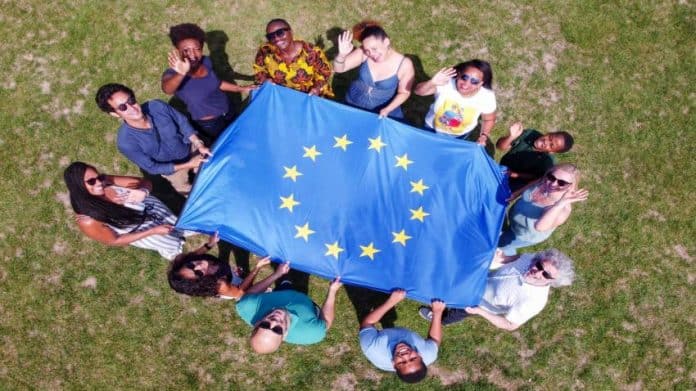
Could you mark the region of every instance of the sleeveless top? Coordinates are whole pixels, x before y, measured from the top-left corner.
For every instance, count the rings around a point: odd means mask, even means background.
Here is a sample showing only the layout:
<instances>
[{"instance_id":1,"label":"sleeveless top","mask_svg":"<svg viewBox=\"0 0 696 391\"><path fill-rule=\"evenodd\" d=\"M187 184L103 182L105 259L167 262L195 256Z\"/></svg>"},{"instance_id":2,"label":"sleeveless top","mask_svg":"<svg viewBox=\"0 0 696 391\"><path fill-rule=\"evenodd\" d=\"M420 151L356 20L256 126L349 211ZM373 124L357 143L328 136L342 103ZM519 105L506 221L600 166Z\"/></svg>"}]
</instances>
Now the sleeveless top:
<instances>
[{"instance_id":1,"label":"sleeveless top","mask_svg":"<svg viewBox=\"0 0 696 391\"><path fill-rule=\"evenodd\" d=\"M545 231L537 231L534 227L536 223L544 213L547 207L536 204L531 199L532 193L536 187L532 187L524 191L522 195L511 208L509 213L510 229L515 235L515 239L520 239L532 243L539 243L547 239L553 232L555 228Z\"/></svg>"},{"instance_id":2,"label":"sleeveless top","mask_svg":"<svg viewBox=\"0 0 696 391\"><path fill-rule=\"evenodd\" d=\"M131 233L141 232L162 224L168 224L175 225L177 218L159 199L149 195L141 203L123 205L135 210L144 210L148 217L139 225L135 224L121 228L106 224L110 228L119 235ZM175 229L169 235L152 235L130 243L131 246L156 251L163 257L171 261L183 251L184 237L182 232ZM90 218L87 216L78 214L78 218Z\"/></svg>"},{"instance_id":3,"label":"sleeveless top","mask_svg":"<svg viewBox=\"0 0 696 391\"><path fill-rule=\"evenodd\" d=\"M388 105L396 94L399 84L398 71L406 56L402 56L397 68L392 76L377 82L373 81L371 73L366 60L361 64L359 71L359 77L353 81L350 85L345 98L346 102L351 105L360 108L373 112L377 112ZM404 117L401 107L398 107L389 114L389 117L400 119Z\"/></svg>"}]
</instances>

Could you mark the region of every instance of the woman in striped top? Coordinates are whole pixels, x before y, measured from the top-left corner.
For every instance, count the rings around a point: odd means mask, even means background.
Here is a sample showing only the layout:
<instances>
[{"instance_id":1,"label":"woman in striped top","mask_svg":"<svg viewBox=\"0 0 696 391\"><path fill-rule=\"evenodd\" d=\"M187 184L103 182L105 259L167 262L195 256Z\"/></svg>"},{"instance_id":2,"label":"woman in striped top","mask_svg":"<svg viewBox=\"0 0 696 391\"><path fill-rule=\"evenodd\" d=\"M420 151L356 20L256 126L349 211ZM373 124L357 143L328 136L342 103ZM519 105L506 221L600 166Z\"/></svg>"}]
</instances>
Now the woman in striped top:
<instances>
[{"instance_id":1,"label":"woman in striped top","mask_svg":"<svg viewBox=\"0 0 696 391\"><path fill-rule=\"evenodd\" d=\"M156 251L166 259L171 260L182 252L184 240L183 233L175 229L176 216L158 199L149 195L151 184L143 178L100 174L95 167L82 162L74 162L65 169L64 179L70 194L71 205L77 215L76 219L79 229L90 238L110 246L124 246L128 245Z\"/></svg>"}]
</instances>

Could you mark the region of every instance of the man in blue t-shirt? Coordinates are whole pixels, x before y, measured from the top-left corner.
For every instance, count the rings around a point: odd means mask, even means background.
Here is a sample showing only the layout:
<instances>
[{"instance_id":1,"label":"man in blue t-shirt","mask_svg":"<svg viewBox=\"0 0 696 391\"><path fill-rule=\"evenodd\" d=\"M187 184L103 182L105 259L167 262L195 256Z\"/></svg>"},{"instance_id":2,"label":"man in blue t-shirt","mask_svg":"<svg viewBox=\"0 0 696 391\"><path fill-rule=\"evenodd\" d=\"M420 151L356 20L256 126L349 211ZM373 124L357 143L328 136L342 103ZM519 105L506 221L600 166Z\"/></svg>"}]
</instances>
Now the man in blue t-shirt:
<instances>
[{"instance_id":1,"label":"man in blue t-shirt","mask_svg":"<svg viewBox=\"0 0 696 391\"><path fill-rule=\"evenodd\" d=\"M171 191L171 187L180 194L187 195L191 189L190 172L198 169L210 152L197 135L185 116L161 100L151 100L140 105L131 89L121 84L111 83L100 87L96 95L96 102L101 110L122 121L117 137L117 146L120 152L139 167L148 180L153 181L153 195L163 200L177 215L181 208L177 206L173 207L167 202L166 193ZM172 185L168 189L162 188L162 177ZM164 199L159 196L165 195Z\"/></svg>"},{"instance_id":2,"label":"man in blue t-shirt","mask_svg":"<svg viewBox=\"0 0 696 391\"><path fill-rule=\"evenodd\" d=\"M440 343L442 339L442 330L441 321L445 303L439 300L432 300L432 318L428 338L424 339L416 333L404 328L388 328L377 331L375 324L381 320L384 315L406 297L406 292L400 289L394 290L388 300L365 317L360 325L359 339L362 351L368 360L379 369L386 371L394 371L401 380L410 383L415 383L425 378L427 371L427 366L436 360Z\"/></svg>"}]
</instances>

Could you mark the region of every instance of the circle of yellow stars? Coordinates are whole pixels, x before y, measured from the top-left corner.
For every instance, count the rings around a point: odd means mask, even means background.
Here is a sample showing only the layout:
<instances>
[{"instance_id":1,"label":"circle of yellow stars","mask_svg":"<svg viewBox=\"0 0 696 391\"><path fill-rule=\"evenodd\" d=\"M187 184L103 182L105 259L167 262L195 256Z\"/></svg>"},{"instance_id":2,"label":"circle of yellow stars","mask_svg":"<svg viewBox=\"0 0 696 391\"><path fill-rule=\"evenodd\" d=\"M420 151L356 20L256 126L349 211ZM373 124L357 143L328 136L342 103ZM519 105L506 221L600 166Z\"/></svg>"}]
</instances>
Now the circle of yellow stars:
<instances>
[{"instance_id":1,"label":"circle of yellow stars","mask_svg":"<svg viewBox=\"0 0 696 391\"><path fill-rule=\"evenodd\" d=\"M294 192L284 197L280 196L281 203L279 209L286 209L289 213L293 213L295 208L302 203L295 199ZM381 250L375 246L374 241L364 245L360 244L360 258L365 257L373 261L375 257ZM296 224L294 238L309 242L309 237L315 233L310 227L308 222L301 226ZM325 255L338 260L340 255L345 249L340 246L339 240L332 243L324 243L326 250ZM349 139L346 133L339 137L333 136L334 142L333 147L346 152L354 142ZM392 243L406 247L408 241L413 238L402 228L399 232L392 232ZM410 160L406 152L402 155L395 155L395 168L400 168L407 172L410 165L414 164L414 161ZM296 164L290 167L283 165L284 173L283 178L286 178L296 183L298 178L303 175L298 169ZM415 181L409 181L411 186L410 193L417 193L422 197L429 188L422 178ZM381 140L381 135L374 138L368 138L368 150L373 150L380 154L387 144ZM304 151L303 158L308 158L315 164L318 157L322 155L315 145L301 147ZM431 215L420 206L416 209L409 209L411 215L409 220L417 220L424 224L426 216Z\"/></svg>"}]
</instances>

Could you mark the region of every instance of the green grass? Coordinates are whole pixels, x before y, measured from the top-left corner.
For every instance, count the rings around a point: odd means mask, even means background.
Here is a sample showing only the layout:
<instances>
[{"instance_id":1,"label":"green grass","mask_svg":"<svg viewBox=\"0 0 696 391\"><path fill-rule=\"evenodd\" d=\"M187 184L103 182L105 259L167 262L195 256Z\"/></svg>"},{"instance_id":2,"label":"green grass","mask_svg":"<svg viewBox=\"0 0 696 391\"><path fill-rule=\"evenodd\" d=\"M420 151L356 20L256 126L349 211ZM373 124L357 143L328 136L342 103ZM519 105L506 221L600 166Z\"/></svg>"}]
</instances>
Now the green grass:
<instances>
[{"instance_id":1,"label":"green grass","mask_svg":"<svg viewBox=\"0 0 696 391\"><path fill-rule=\"evenodd\" d=\"M395 376L377 371L362 356L357 341L357 319L346 293L339 292L337 322L324 343L307 347L284 346L277 355L260 357L251 354L244 341L249 329L238 319L231 302L185 298L170 292L165 279L166 262L153 253L130 248L107 248L82 236L75 227L72 211L66 206L62 170L72 160L83 160L111 173L136 174L138 169L116 151L114 139L117 122L100 112L92 99L100 84L116 80L132 87L141 99L165 98L159 89L159 78L166 65L168 25L189 21L199 23L206 31L221 30L230 38L223 49L240 82L251 73L251 63L268 19L279 16L289 19L299 39L322 40L329 55L336 52L326 33L368 17L382 21L398 49L413 56L421 78L443 67L477 56L493 63L500 116L493 135L500 136L514 119L542 130L566 129L576 136L576 148L561 159L579 164L590 197L543 247L556 246L575 259L580 279L574 286L554 291L546 310L514 333L498 331L479 317L446 329L440 355L420 389L695 389L694 359L695 205L694 123L696 72L696 9L690 1L520 1L484 2L404 1L342 2L220 1L198 2L169 1L119 2L17 0L3 3L0 24L2 43L0 94L1 221L0 234L0 389L407 389ZM425 334L428 325L416 315L417 303L400 304L396 323ZM414 97L405 105L410 119L418 124L430 101ZM324 299L326 282L313 278L310 293L317 301Z\"/></svg>"}]
</instances>

